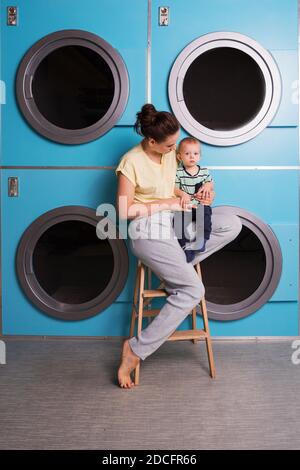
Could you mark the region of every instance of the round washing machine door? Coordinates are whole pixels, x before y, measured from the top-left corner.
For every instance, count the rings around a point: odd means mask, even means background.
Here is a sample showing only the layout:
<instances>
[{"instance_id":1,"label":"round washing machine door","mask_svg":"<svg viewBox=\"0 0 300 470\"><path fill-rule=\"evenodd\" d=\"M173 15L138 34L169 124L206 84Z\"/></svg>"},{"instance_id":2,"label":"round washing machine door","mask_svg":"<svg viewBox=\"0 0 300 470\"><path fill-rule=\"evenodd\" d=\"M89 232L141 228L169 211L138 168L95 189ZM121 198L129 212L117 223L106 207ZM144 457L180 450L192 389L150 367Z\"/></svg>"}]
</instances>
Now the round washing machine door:
<instances>
[{"instance_id":1,"label":"round washing machine door","mask_svg":"<svg viewBox=\"0 0 300 470\"><path fill-rule=\"evenodd\" d=\"M96 216L96 211L87 207L77 206L65 206L48 211L35 220L24 233L19 244L16 261L18 278L24 291L31 301L43 312L53 317L65 320L82 320L96 315L112 304L122 291L128 276L128 253L125 243L114 224L109 219L105 219L105 235L99 221L103 220L103 216Z\"/></svg>"},{"instance_id":2,"label":"round washing machine door","mask_svg":"<svg viewBox=\"0 0 300 470\"><path fill-rule=\"evenodd\" d=\"M91 141L101 136L113 127L121 116L127 104L129 89L129 81L126 67L120 54L109 44L98 36L87 31L75 30L64 30L47 35L32 46L24 57L18 69L16 83L16 92L19 106L26 120L38 133L56 142L67 144L78 144Z\"/></svg>"},{"instance_id":3,"label":"round washing machine door","mask_svg":"<svg viewBox=\"0 0 300 470\"><path fill-rule=\"evenodd\" d=\"M169 98L172 109L184 129L193 136L204 142L219 146L235 145L250 140L264 129L272 120L278 108L281 97L281 77L276 63L270 53L254 40L242 34L230 32L217 32L202 36L191 43L181 52L175 61L171 70L169 80Z\"/></svg>"},{"instance_id":4,"label":"round washing machine door","mask_svg":"<svg viewBox=\"0 0 300 470\"><path fill-rule=\"evenodd\" d=\"M280 280L282 268L282 255L279 243L274 233L269 226L253 214L241 208L232 206L220 206L224 214L233 214L239 216L242 222L242 230L236 239L201 262L201 267L209 318L223 321L240 319L249 315L256 311L271 298Z\"/></svg>"}]
</instances>

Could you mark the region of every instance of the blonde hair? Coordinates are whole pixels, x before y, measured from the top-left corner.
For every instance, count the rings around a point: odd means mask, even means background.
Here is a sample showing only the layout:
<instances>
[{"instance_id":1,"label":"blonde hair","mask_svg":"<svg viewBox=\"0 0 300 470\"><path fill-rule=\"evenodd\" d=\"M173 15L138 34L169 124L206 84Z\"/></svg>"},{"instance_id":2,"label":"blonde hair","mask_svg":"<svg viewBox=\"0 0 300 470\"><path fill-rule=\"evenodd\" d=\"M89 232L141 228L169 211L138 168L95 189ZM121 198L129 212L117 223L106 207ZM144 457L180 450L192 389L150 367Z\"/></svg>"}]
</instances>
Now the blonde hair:
<instances>
[{"instance_id":1,"label":"blonde hair","mask_svg":"<svg viewBox=\"0 0 300 470\"><path fill-rule=\"evenodd\" d=\"M176 158L179 163L181 160L179 156L181 147L186 143L192 143L199 144L200 150L200 156L201 154L201 144L199 140L193 137L188 137L184 138L180 141L176 150Z\"/></svg>"}]
</instances>

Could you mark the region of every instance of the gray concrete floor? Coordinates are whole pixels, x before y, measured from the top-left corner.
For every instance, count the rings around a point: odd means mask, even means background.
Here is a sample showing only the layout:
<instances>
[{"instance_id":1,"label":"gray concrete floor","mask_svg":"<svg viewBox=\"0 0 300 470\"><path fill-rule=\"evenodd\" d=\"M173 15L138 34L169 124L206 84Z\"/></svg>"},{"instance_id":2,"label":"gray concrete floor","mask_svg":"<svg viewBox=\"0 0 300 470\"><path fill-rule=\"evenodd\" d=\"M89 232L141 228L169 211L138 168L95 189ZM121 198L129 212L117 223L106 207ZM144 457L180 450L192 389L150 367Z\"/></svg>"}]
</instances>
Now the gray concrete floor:
<instances>
[{"instance_id":1,"label":"gray concrete floor","mask_svg":"<svg viewBox=\"0 0 300 470\"><path fill-rule=\"evenodd\" d=\"M0 365L0 420L0 449L151 449L300 449L300 365L293 365L291 359L292 352L291 341L281 342L228 342L214 341L214 348L217 370L217 380L212 380L208 375L206 351L204 343L195 345L190 342L166 343L141 364L141 384L133 390L125 390L118 387L116 377L121 351L122 339L97 339L7 339L7 365Z\"/></svg>"}]
</instances>

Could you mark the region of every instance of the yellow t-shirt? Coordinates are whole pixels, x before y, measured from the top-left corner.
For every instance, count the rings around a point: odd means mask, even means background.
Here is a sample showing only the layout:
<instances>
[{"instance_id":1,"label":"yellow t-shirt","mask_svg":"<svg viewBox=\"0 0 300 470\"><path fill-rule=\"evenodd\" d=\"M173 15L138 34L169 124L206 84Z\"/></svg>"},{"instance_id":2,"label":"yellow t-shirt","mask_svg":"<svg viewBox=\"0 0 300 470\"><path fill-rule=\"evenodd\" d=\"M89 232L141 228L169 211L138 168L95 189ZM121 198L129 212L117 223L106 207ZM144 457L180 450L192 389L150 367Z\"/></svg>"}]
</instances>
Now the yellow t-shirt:
<instances>
[{"instance_id":1,"label":"yellow t-shirt","mask_svg":"<svg viewBox=\"0 0 300 470\"><path fill-rule=\"evenodd\" d=\"M117 176L119 171L128 178L135 186L135 193L134 202L151 202L157 199L161 199L175 197L174 193L174 189L177 166L176 155L175 150L162 155L160 164L154 162L144 151L141 144L133 148L124 155L115 171Z\"/></svg>"}]
</instances>

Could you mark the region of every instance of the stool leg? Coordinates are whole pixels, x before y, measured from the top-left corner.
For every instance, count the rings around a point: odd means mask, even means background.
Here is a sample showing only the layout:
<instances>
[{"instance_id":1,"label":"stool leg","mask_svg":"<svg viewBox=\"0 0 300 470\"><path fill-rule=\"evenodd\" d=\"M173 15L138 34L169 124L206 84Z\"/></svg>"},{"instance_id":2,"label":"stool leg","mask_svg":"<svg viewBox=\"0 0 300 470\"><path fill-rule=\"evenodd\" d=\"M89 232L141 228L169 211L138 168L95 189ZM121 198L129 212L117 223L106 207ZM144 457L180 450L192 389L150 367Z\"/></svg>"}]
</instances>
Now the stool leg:
<instances>
[{"instance_id":1,"label":"stool leg","mask_svg":"<svg viewBox=\"0 0 300 470\"><path fill-rule=\"evenodd\" d=\"M152 272L150 268L148 266L147 269L147 289L151 290L152 288ZM151 323L152 319L153 318L149 317L147 318L148 326ZM148 309L151 309L152 307L151 301L150 301L147 306ZM144 302L144 306L145 308L145 304Z\"/></svg>"},{"instance_id":2,"label":"stool leg","mask_svg":"<svg viewBox=\"0 0 300 470\"><path fill-rule=\"evenodd\" d=\"M138 300L138 290L139 286L140 270L140 262L137 267L136 273L136 277L134 291L134 295L132 312L131 319L130 334L130 338L134 336L134 332L135 326L136 315Z\"/></svg>"},{"instance_id":3,"label":"stool leg","mask_svg":"<svg viewBox=\"0 0 300 470\"><path fill-rule=\"evenodd\" d=\"M143 294L144 290L145 272L145 268L143 264L142 263L140 269L139 290L139 296L138 317L138 322L137 337L139 337L142 330L143 310L144 306L143 305ZM135 385L139 385L140 369L140 360L139 363L135 369L134 374Z\"/></svg>"},{"instance_id":4,"label":"stool leg","mask_svg":"<svg viewBox=\"0 0 300 470\"><path fill-rule=\"evenodd\" d=\"M197 329L196 323L197 313L197 306L193 309L192 314L192 329ZM200 266L198 262L194 267L195 268L197 273L201 280L202 280L200 268ZM191 341L195 344L199 342L201 340L194 339Z\"/></svg>"},{"instance_id":5,"label":"stool leg","mask_svg":"<svg viewBox=\"0 0 300 470\"><path fill-rule=\"evenodd\" d=\"M214 360L213 354L212 345L209 327L208 320L206 304L204 297L203 297L201 301L201 307L205 333L206 331L206 338L205 338L208 357L210 372L211 377L215 379L216 375Z\"/></svg>"},{"instance_id":6,"label":"stool leg","mask_svg":"<svg viewBox=\"0 0 300 470\"><path fill-rule=\"evenodd\" d=\"M192 311L192 329L195 330L197 329L196 322L197 309L195 306ZM190 340L195 344L197 343L197 340L195 339Z\"/></svg>"},{"instance_id":7,"label":"stool leg","mask_svg":"<svg viewBox=\"0 0 300 470\"><path fill-rule=\"evenodd\" d=\"M214 378L216 377L216 373L213 353L210 333L208 319L205 297L203 297L200 302L203 320L204 326L204 330L206 334L206 339L205 337L207 353L208 357L210 372L211 377ZM197 263L195 267L197 273L201 280L202 280L201 270L200 267L200 263Z\"/></svg>"}]
</instances>

